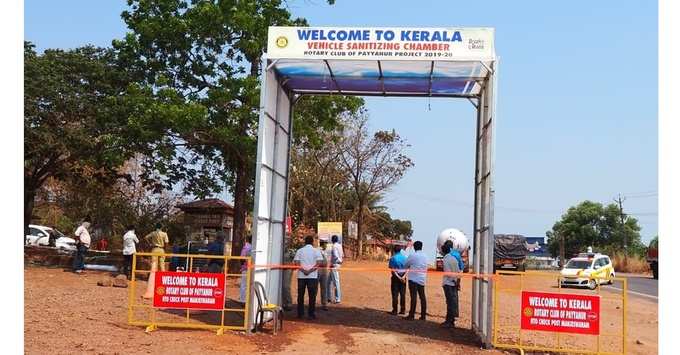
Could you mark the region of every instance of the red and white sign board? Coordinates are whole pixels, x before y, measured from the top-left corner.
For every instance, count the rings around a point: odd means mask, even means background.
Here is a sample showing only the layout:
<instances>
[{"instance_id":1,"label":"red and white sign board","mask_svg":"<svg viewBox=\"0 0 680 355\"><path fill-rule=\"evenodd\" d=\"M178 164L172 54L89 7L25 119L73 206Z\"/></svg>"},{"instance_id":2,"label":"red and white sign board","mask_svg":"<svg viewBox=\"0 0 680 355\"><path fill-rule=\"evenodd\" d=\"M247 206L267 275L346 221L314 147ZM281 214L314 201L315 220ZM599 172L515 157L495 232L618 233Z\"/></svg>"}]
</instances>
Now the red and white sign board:
<instances>
[{"instance_id":1,"label":"red and white sign board","mask_svg":"<svg viewBox=\"0 0 680 355\"><path fill-rule=\"evenodd\" d=\"M550 293L522 291L521 328L525 330L532 330L569 333L590 334L595 335L599 334L600 314L600 297L591 295Z\"/></svg>"},{"instance_id":2,"label":"red and white sign board","mask_svg":"<svg viewBox=\"0 0 680 355\"><path fill-rule=\"evenodd\" d=\"M225 276L221 273L201 273L179 272L156 272L155 277L153 306L159 308L193 309L206 310L222 310L224 306L225 290Z\"/></svg>"}]
</instances>

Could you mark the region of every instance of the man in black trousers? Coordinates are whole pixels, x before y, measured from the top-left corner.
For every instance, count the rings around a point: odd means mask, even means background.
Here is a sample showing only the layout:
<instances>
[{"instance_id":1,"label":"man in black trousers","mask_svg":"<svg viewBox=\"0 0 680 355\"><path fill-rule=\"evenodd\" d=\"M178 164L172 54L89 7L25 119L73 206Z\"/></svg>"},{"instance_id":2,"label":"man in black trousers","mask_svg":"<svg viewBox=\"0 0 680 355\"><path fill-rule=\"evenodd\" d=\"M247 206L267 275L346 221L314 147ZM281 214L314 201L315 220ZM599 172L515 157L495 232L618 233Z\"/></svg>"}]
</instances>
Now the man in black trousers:
<instances>
[{"instance_id":1,"label":"man in black trousers","mask_svg":"<svg viewBox=\"0 0 680 355\"><path fill-rule=\"evenodd\" d=\"M427 276L428 261L427 257L422 251L422 241L416 241L413 245L415 252L410 255L407 259L405 266L408 270L408 282L410 297L410 310L408 316L403 319L414 320L417 301L416 297L419 297L421 305L420 320L426 320L427 308L427 303L425 293L426 278Z\"/></svg>"},{"instance_id":2,"label":"man in black trousers","mask_svg":"<svg viewBox=\"0 0 680 355\"><path fill-rule=\"evenodd\" d=\"M294 259L295 264L299 266L297 277L298 281L298 285L297 308L298 318L304 317L304 298L305 288L307 291L309 300L308 313L309 320L316 319L315 312L315 305L318 286L318 269L321 265L323 258L319 249L313 247L314 236L307 236L305 239L305 246L297 250Z\"/></svg>"},{"instance_id":3,"label":"man in black trousers","mask_svg":"<svg viewBox=\"0 0 680 355\"><path fill-rule=\"evenodd\" d=\"M389 259L389 263L388 265L391 271L391 285L392 307L392 311L390 312L393 316L397 314L397 306L400 305L400 309L399 314L405 314L405 304L406 282L406 272L405 268L406 256L401 253L401 248L399 245L395 245L393 249L393 256Z\"/></svg>"}]
</instances>

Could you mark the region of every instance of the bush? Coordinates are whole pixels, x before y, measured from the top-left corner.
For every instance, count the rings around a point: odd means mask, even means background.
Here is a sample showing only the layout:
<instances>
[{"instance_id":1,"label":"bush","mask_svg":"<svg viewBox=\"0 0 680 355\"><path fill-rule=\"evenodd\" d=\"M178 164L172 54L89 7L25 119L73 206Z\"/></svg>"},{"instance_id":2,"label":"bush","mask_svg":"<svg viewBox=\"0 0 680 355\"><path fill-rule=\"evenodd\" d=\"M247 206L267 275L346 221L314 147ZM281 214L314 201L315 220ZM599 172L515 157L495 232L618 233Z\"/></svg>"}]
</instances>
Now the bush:
<instances>
[{"instance_id":1,"label":"bush","mask_svg":"<svg viewBox=\"0 0 680 355\"><path fill-rule=\"evenodd\" d=\"M540 260L535 257L530 256L526 258L525 265L526 269L531 270L549 270L554 269L556 268L552 266L552 261L548 260Z\"/></svg>"},{"instance_id":2,"label":"bush","mask_svg":"<svg viewBox=\"0 0 680 355\"><path fill-rule=\"evenodd\" d=\"M651 273L650 268L645 258L638 255L632 255L628 257L626 262L623 252L617 252L612 255L610 255L614 268L616 272L637 273Z\"/></svg>"}]
</instances>

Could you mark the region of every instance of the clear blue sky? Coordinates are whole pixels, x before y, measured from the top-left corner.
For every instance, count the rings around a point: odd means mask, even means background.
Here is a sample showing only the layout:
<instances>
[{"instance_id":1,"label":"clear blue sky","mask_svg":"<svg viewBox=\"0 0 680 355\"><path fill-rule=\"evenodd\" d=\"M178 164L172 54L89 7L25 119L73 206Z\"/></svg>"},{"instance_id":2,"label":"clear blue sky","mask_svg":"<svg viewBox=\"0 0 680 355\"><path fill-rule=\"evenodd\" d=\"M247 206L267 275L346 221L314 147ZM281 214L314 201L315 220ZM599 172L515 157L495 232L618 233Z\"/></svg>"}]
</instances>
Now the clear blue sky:
<instances>
[{"instance_id":1,"label":"clear blue sky","mask_svg":"<svg viewBox=\"0 0 680 355\"><path fill-rule=\"evenodd\" d=\"M501 59L497 113L495 190L496 194L495 229L497 233L518 233L530 236L543 236L566 208L586 199L608 203L620 192L628 196L623 208L639 217L644 241L657 234L657 197L645 193L657 191L658 165L657 142L657 3L650 0L624 1L365 1L338 0L333 7L320 0L293 0L288 2L294 15L307 18L312 25L341 26L487 26L496 28L496 50ZM471 235L472 217L474 153L474 110L468 101L382 98L369 98L367 102L374 129L396 129L412 144L409 153L417 166L388 194L387 203L394 217L413 220L415 238L424 240L426 250L433 250L435 233L446 227L456 227ZM25 38L36 43L39 49L58 47L70 48L90 43L103 46L124 35L126 29L118 14L126 7L125 1L50 1L25 0Z\"/></svg>"}]
</instances>

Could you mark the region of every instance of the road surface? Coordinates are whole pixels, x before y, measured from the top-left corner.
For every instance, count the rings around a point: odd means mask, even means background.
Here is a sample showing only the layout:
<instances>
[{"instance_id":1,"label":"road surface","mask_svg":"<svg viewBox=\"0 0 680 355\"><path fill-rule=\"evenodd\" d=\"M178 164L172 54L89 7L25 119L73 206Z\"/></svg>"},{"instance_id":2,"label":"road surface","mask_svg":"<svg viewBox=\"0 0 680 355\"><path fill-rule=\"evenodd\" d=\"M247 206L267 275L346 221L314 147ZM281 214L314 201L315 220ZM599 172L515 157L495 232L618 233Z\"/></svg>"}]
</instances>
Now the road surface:
<instances>
[{"instance_id":1,"label":"road surface","mask_svg":"<svg viewBox=\"0 0 680 355\"><path fill-rule=\"evenodd\" d=\"M624 277L627 279L627 283L628 291L629 295L644 297L651 300L658 302L658 280L653 279L651 276L632 274L617 274L617 277ZM616 284L613 286L608 286L619 290L620 289Z\"/></svg>"}]
</instances>

